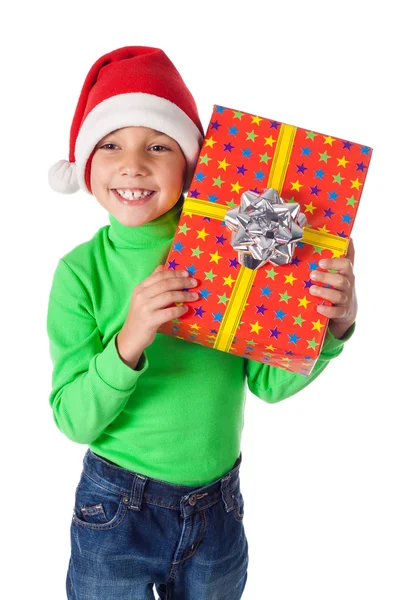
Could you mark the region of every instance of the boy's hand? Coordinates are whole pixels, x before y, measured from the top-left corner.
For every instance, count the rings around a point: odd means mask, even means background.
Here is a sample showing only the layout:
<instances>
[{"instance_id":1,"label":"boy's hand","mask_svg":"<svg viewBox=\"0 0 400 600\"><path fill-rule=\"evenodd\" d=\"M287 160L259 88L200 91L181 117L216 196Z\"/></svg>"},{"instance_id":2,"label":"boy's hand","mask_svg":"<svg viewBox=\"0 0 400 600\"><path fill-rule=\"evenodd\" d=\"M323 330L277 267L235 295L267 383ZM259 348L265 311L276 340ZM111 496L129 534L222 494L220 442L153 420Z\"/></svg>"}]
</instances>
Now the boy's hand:
<instances>
[{"instance_id":1,"label":"boy's hand","mask_svg":"<svg viewBox=\"0 0 400 600\"><path fill-rule=\"evenodd\" d=\"M319 262L319 266L328 269L335 269L339 273L325 273L314 269L310 274L310 278L316 282L331 286L329 289L321 286L311 286L309 289L310 293L323 299L332 302L332 306L318 305L317 310L322 314L330 319L329 328L335 338L340 339L354 322L357 314L357 301L355 287L355 280L353 269L355 252L352 238L350 238L348 249L346 257L331 259L323 259Z\"/></svg>"},{"instance_id":2,"label":"boy's hand","mask_svg":"<svg viewBox=\"0 0 400 600\"><path fill-rule=\"evenodd\" d=\"M163 270L163 265L159 265L149 277L136 286L132 294L128 315L122 328L117 337L117 345L118 351L123 361L134 369L144 349L152 343L160 326L170 320L178 318L184 314L188 309L187 305L175 306L169 306L177 302L187 302L198 299L198 294L181 290L195 287L198 282L190 277L186 271L179 270Z\"/></svg>"}]
</instances>

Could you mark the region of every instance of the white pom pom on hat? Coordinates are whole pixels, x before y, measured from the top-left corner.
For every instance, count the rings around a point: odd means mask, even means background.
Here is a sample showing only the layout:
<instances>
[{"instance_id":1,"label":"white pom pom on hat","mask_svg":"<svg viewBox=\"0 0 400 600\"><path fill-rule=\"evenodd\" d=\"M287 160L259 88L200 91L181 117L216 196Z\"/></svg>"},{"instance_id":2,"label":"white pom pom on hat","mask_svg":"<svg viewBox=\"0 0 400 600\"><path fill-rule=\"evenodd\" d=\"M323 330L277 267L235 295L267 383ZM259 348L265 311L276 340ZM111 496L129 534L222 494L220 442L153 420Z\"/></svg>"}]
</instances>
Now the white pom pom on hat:
<instances>
[{"instance_id":1,"label":"white pom pom on hat","mask_svg":"<svg viewBox=\"0 0 400 600\"><path fill-rule=\"evenodd\" d=\"M99 58L91 68L85 80L74 115L70 133L69 161L63 160L57 162L49 169L48 180L52 190L70 195L80 189L90 194L90 171L87 167L95 146L104 136L117 129L130 126L144 126L161 131L178 142L186 159L187 169L183 190L188 191L195 168L199 152L204 138L204 134L194 99L174 65L161 49L141 46L128 46L113 51Z\"/></svg>"}]
</instances>

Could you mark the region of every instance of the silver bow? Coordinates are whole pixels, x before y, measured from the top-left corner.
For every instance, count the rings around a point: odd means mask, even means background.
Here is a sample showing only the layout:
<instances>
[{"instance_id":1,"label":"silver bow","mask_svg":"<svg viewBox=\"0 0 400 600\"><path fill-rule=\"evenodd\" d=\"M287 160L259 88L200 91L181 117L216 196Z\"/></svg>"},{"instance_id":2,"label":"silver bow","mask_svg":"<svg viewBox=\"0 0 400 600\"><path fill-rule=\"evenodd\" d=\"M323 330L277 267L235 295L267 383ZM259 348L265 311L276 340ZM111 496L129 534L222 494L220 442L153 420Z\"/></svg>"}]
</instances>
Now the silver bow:
<instances>
[{"instance_id":1,"label":"silver bow","mask_svg":"<svg viewBox=\"0 0 400 600\"><path fill-rule=\"evenodd\" d=\"M225 221L226 225L232 232L231 245L239 254L239 263L248 268L255 270L260 268L268 262L278 266L291 262L296 243L303 238L303 228L307 221L305 215L300 212L300 205L296 203L285 203L274 188L268 188L260 195L248 191L242 194L240 205L226 212Z\"/></svg>"}]
</instances>

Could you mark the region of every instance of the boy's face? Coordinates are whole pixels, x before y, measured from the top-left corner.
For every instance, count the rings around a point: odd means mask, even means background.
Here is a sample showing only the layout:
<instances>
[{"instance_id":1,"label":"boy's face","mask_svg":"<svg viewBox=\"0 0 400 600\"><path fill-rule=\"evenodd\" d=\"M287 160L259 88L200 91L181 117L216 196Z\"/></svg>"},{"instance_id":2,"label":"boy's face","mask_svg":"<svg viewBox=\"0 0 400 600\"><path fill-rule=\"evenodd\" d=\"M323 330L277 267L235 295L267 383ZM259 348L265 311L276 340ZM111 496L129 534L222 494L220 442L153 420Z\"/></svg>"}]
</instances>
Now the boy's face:
<instances>
[{"instance_id":1,"label":"boy's face","mask_svg":"<svg viewBox=\"0 0 400 600\"><path fill-rule=\"evenodd\" d=\"M93 194L101 205L121 223L127 226L139 226L155 219L170 210L179 199L183 188L186 166L186 161L178 143L167 135L146 127L132 126L119 129L107 135L96 145L91 164L90 184ZM139 198L133 197L133 193L152 192L144 198L142 193ZM125 190L125 198L121 197L120 192Z\"/></svg>"}]
</instances>

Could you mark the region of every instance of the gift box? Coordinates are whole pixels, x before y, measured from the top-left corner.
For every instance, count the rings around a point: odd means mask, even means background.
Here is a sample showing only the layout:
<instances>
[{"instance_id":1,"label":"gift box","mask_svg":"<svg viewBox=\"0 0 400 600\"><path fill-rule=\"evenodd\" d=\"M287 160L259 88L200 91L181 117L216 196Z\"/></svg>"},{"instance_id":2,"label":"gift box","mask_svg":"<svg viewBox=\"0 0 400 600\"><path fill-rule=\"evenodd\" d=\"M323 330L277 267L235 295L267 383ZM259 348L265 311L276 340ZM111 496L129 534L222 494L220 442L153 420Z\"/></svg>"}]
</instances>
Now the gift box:
<instances>
[{"instance_id":1,"label":"gift box","mask_svg":"<svg viewBox=\"0 0 400 600\"><path fill-rule=\"evenodd\" d=\"M189 309L183 316L161 326L159 332L290 371L309 375L321 351L329 320L316 310L317 305L325 302L309 293L311 282L309 275L321 259L345 256L366 178L372 152L370 147L221 106L215 106L173 242L164 269L185 269L199 281L196 291L200 294L199 300L188 303Z\"/></svg>"}]
</instances>

